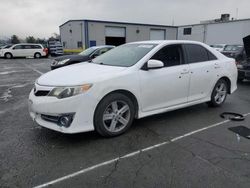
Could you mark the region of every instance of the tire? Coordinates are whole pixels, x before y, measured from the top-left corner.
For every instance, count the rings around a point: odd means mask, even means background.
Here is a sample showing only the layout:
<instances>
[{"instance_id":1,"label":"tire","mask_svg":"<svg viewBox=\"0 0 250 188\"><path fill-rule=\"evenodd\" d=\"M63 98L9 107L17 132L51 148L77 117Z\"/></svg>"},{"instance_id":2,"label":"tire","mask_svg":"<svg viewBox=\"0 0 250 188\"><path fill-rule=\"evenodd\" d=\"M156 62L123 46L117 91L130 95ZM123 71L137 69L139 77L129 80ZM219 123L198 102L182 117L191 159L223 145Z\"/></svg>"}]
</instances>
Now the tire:
<instances>
[{"instance_id":1,"label":"tire","mask_svg":"<svg viewBox=\"0 0 250 188\"><path fill-rule=\"evenodd\" d=\"M94 119L94 123L95 129L99 134L105 137L112 137L120 135L129 129L134 119L135 115L135 108L133 103L131 99L125 95L124 94L116 93L112 93L107 96L101 100L101 101L98 105L95 111Z\"/></svg>"},{"instance_id":2,"label":"tire","mask_svg":"<svg viewBox=\"0 0 250 188\"><path fill-rule=\"evenodd\" d=\"M218 107L222 105L225 101L228 93L228 84L224 79L220 79L216 84L211 95L211 100L212 101L208 102L209 106L214 107Z\"/></svg>"},{"instance_id":3,"label":"tire","mask_svg":"<svg viewBox=\"0 0 250 188\"><path fill-rule=\"evenodd\" d=\"M10 53L5 53L4 57L7 59L12 59L13 57L14 56Z\"/></svg>"},{"instance_id":4,"label":"tire","mask_svg":"<svg viewBox=\"0 0 250 188\"><path fill-rule=\"evenodd\" d=\"M41 54L37 52L37 53L34 54L34 58L39 59L37 58L41 58Z\"/></svg>"}]
</instances>

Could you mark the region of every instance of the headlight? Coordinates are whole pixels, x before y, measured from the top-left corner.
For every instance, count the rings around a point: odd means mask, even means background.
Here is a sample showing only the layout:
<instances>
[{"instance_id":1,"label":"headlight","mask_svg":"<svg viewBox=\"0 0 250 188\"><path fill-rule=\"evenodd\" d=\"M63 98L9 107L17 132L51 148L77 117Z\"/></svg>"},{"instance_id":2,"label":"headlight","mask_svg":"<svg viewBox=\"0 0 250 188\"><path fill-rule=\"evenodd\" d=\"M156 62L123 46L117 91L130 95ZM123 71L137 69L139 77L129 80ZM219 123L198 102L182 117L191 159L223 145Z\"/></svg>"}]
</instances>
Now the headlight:
<instances>
[{"instance_id":1,"label":"headlight","mask_svg":"<svg viewBox=\"0 0 250 188\"><path fill-rule=\"evenodd\" d=\"M58 98L59 99L65 98L77 95L88 91L92 86L92 84L85 84L81 86L71 87L59 87L52 89L52 90L49 94L48 96L53 96Z\"/></svg>"},{"instance_id":2,"label":"headlight","mask_svg":"<svg viewBox=\"0 0 250 188\"><path fill-rule=\"evenodd\" d=\"M58 65L62 65L69 61L71 59L66 59L61 61L60 61L56 64Z\"/></svg>"}]
</instances>

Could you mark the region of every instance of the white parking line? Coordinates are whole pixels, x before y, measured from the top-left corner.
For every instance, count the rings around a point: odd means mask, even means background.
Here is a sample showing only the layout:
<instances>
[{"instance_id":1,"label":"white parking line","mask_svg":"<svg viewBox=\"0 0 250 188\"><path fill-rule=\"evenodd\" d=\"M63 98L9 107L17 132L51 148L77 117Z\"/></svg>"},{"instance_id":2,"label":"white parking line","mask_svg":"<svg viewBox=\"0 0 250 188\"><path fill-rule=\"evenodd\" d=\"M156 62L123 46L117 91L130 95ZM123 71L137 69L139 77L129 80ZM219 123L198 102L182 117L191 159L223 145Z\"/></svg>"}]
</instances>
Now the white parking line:
<instances>
[{"instance_id":1,"label":"white parking line","mask_svg":"<svg viewBox=\"0 0 250 188\"><path fill-rule=\"evenodd\" d=\"M119 160L132 157L139 154L143 152L149 151L171 143L175 142L184 138L195 134L217 126L222 125L226 123L230 122L230 120L227 120L214 124L208 126L191 132L185 134L174 138L168 141L163 142L137 151L127 154L123 156L118 157L104 162L81 170L73 173L54 180L40 185L33 187L36 188L40 188L47 187L54 184L61 182L70 178L72 178L81 174L82 174L86 173L90 171L98 168L104 166L114 163ZM247 113L243 115L246 116L250 115L250 113Z\"/></svg>"},{"instance_id":2,"label":"white parking line","mask_svg":"<svg viewBox=\"0 0 250 188\"><path fill-rule=\"evenodd\" d=\"M41 75L44 74L44 73L36 69L31 66L27 65L24 63L22 63L23 65L32 70L36 72Z\"/></svg>"}]
</instances>

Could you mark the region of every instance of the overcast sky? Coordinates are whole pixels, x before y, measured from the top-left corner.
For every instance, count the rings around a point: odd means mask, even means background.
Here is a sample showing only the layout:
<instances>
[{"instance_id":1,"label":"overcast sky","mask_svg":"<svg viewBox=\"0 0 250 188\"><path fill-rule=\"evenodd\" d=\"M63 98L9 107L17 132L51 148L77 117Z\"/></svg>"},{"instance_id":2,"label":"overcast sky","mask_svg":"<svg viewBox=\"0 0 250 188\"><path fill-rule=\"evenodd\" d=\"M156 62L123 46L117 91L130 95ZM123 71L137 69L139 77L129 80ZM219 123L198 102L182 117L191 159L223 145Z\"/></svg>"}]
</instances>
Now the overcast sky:
<instances>
[{"instance_id":1,"label":"overcast sky","mask_svg":"<svg viewBox=\"0 0 250 188\"><path fill-rule=\"evenodd\" d=\"M236 17L237 7L238 9L238 19L245 18L250 18L250 0L0 0L0 37L9 36L15 34L23 38L29 35L42 38L51 36L54 32L59 33L59 25L71 19L91 19L117 21L121 21L143 23L157 24L172 25L173 21L175 25L199 23L201 20L205 20L219 18L221 13L230 13L232 17Z\"/></svg>"}]
</instances>

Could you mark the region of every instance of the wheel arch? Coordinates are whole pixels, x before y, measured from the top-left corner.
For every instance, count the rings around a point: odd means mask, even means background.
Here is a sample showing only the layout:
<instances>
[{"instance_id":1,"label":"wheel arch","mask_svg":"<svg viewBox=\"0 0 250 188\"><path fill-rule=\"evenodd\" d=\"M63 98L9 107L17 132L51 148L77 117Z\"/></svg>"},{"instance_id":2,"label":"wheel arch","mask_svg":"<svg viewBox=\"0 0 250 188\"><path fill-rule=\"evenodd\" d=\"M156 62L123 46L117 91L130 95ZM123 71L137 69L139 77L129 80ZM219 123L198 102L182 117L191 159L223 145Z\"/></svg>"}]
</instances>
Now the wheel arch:
<instances>
[{"instance_id":1,"label":"wheel arch","mask_svg":"<svg viewBox=\"0 0 250 188\"><path fill-rule=\"evenodd\" d=\"M106 97L111 94L118 93L122 94L126 96L131 99L134 105L135 109L135 118L138 118L139 110L139 104L137 99L135 95L131 92L125 89L117 89L119 90L114 90L109 92L105 95L102 98L98 103L96 107L97 108L101 101Z\"/></svg>"},{"instance_id":2,"label":"wheel arch","mask_svg":"<svg viewBox=\"0 0 250 188\"><path fill-rule=\"evenodd\" d=\"M10 54L13 58L13 54L12 53L7 51L7 52L4 53L4 57L6 57L7 54Z\"/></svg>"},{"instance_id":3,"label":"wheel arch","mask_svg":"<svg viewBox=\"0 0 250 188\"><path fill-rule=\"evenodd\" d=\"M35 54L39 54L41 58L42 54L41 53L37 51L37 52L34 53L34 57L37 55Z\"/></svg>"},{"instance_id":4,"label":"wheel arch","mask_svg":"<svg viewBox=\"0 0 250 188\"><path fill-rule=\"evenodd\" d=\"M231 80L226 76L224 76L220 78L217 82L220 80L225 80L227 84L228 90L228 94L231 94Z\"/></svg>"}]
</instances>

